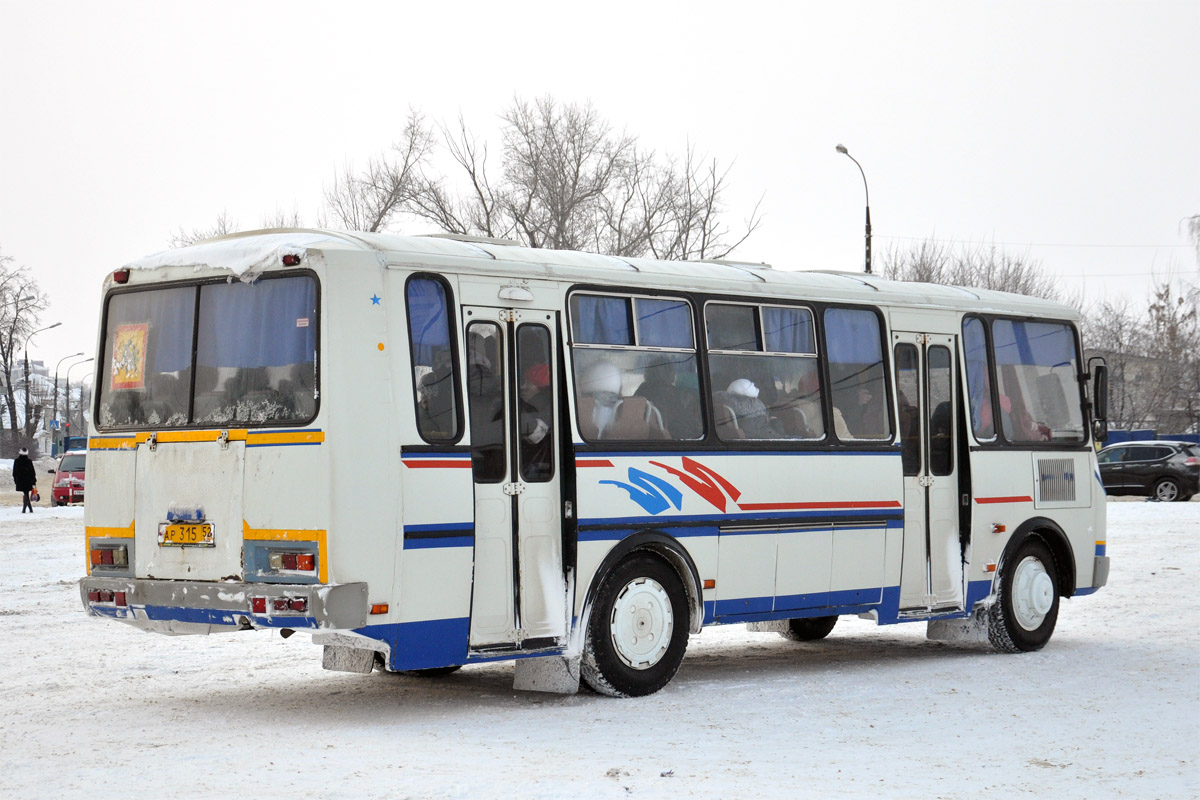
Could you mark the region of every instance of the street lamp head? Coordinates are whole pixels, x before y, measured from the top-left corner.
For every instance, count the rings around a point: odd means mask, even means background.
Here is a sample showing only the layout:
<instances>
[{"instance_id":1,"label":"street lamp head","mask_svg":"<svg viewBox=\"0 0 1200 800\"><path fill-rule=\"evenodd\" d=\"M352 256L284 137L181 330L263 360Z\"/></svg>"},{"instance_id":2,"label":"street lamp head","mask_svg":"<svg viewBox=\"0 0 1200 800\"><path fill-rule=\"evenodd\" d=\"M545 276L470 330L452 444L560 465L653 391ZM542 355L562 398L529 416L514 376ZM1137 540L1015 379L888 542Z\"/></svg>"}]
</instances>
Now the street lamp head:
<instances>
[{"instance_id":1,"label":"street lamp head","mask_svg":"<svg viewBox=\"0 0 1200 800\"><path fill-rule=\"evenodd\" d=\"M836 151L839 153L849 155L848 150L845 146L841 144L836 144Z\"/></svg>"}]
</instances>

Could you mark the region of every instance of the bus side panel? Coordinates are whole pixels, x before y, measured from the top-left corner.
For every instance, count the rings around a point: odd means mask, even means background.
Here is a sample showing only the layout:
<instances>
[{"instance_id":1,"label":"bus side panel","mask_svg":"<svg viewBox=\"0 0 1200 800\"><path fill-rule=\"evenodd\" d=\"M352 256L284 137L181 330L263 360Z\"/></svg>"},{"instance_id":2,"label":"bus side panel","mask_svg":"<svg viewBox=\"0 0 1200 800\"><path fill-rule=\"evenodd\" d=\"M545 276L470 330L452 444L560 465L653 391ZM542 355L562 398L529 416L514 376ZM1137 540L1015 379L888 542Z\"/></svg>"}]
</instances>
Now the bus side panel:
<instances>
[{"instance_id":1,"label":"bus side panel","mask_svg":"<svg viewBox=\"0 0 1200 800\"><path fill-rule=\"evenodd\" d=\"M1076 588L1091 588L1095 555L1102 554L1104 538L1104 500L1095 475L1094 456L1082 451L1059 452L997 449L972 451L972 542L969 581L971 599L978 600L988 594L1002 552L1017 529L1030 518L1041 516L1053 519L1067 535L1075 561L1076 585L1064 588L1070 595ZM1073 463L1070 469L1074 498L1070 500L1042 500L1039 461L1065 461Z\"/></svg>"},{"instance_id":2,"label":"bus side panel","mask_svg":"<svg viewBox=\"0 0 1200 800\"><path fill-rule=\"evenodd\" d=\"M706 622L766 616L784 617L796 609L879 607L880 618L894 618L898 594L902 532L900 460L888 449L874 452L827 454L819 451L679 454L589 454L590 468L578 470L580 585L590 585L595 570L616 539L638 530L659 530L677 536L692 555L702 581L715 580L716 588L704 591ZM583 598L577 598L577 614Z\"/></svg>"},{"instance_id":3,"label":"bus side panel","mask_svg":"<svg viewBox=\"0 0 1200 800\"><path fill-rule=\"evenodd\" d=\"M328 495L332 498L329 535L331 580L338 583L365 582L368 586L370 604L388 603L395 580L397 552L402 542L400 491L400 439L395 422L407 413L404 398L396 396L392 371L404 350L403 309L386 291L384 270L370 253L330 253L322 295L322 358L318 366L322 390L318 423L324 431L329 463ZM372 616L371 622L387 622Z\"/></svg>"}]
</instances>

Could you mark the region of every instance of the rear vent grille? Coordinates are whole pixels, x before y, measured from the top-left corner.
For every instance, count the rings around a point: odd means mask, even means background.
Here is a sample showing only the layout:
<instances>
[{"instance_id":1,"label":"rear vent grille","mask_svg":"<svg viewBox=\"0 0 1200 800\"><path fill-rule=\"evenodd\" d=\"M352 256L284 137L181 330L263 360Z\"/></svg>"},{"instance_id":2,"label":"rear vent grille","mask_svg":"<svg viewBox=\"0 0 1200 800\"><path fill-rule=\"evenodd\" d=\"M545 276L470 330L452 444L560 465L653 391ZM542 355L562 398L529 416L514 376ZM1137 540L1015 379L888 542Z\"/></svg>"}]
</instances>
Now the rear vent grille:
<instances>
[{"instance_id":1,"label":"rear vent grille","mask_svg":"<svg viewBox=\"0 0 1200 800\"><path fill-rule=\"evenodd\" d=\"M1043 502L1072 501L1076 500L1076 481L1074 460L1070 458L1060 458L1056 459L1038 459L1039 489L1039 500Z\"/></svg>"}]
</instances>

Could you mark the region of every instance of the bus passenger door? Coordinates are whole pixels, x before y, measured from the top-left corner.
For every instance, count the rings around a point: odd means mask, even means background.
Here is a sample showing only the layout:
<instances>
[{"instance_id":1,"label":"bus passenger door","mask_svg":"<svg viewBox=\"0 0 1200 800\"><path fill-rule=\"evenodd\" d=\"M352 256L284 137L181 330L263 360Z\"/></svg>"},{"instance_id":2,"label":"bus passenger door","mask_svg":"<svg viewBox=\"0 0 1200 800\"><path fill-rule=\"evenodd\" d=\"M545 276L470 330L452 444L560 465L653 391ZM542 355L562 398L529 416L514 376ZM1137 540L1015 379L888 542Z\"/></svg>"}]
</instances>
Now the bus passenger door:
<instances>
[{"instance_id":1,"label":"bus passenger door","mask_svg":"<svg viewBox=\"0 0 1200 800\"><path fill-rule=\"evenodd\" d=\"M957 465L956 461L957 411L954 359L955 339L953 335L893 332L904 488L904 536L900 602L900 611L961 609L964 602L962 550L959 530Z\"/></svg>"},{"instance_id":2,"label":"bus passenger door","mask_svg":"<svg viewBox=\"0 0 1200 800\"><path fill-rule=\"evenodd\" d=\"M470 634L470 647L488 650L523 649L553 646L566 634L568 614L562 563L559 421L557 414L556 314L550 311L516 310L464 306L468 402L475 501L475 557Z\"/></svg>"}]
</instances>

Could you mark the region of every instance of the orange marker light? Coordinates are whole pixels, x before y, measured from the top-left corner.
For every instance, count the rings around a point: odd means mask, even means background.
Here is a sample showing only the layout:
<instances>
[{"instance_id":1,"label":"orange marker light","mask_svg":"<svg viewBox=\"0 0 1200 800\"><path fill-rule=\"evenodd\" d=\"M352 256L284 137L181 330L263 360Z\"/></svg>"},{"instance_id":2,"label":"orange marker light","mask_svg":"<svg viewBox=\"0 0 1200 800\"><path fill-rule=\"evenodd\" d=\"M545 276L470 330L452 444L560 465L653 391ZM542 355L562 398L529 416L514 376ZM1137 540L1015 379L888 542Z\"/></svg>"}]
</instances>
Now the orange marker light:
<instances>
[{"instance_id":1,"label":"orange marker light","mask_svg":"<svg viewBox=\"0 0 1200 800\"><path fill-rule=\"evenodd\" d=\"M703 587L705 590L710 589L714 589L716 585L715 579L705 579L703 582Z\"/></svg>"},{"instance_id":2,"label":"orange marker light","mask_svg":"<svg viewBox=\"0 0 1200 800\"><path fill-rule=\"evenodd\" d=\"M385 603L383 604L374 604L371 606L370 615L377 615L386 614L389 609L389 605Z\"/></svg>"}]
</instances>

